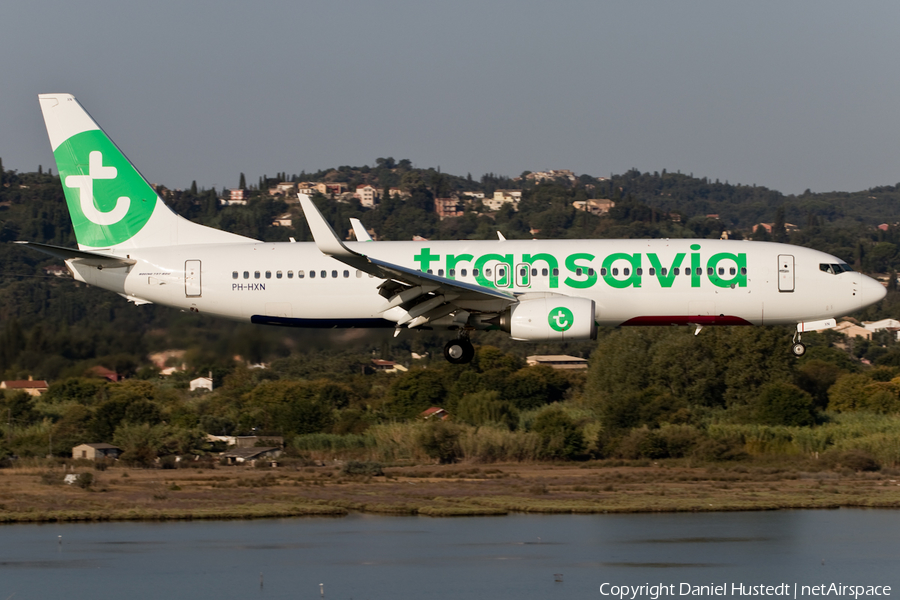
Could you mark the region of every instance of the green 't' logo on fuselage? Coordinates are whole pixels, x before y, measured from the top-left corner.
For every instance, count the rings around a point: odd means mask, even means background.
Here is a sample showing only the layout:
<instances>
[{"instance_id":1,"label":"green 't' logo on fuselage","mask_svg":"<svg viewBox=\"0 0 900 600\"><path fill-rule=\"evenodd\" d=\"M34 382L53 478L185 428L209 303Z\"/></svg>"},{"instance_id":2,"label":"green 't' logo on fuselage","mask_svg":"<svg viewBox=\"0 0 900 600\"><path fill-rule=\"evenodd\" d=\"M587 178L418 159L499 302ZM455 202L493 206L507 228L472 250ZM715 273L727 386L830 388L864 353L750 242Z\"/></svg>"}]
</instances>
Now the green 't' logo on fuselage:
<instances>
[{"instance_id":1,"label":"green 't' logo on fuselage","mask_svg":"<svg viewBox=\"0 0 900 600\"><path fill-rule=\"evenodd\" d=\"M147 223L156 205L156 194L104 133L98 129L75 134L58 147L54 153L76 236L79 244L95 247L111 246L128 240Z\"/></svg>"},{"instance_id":2,"label":"green 't' logo on fuselage","mask_svg":"<svg viewBox=\"0 0 900 600\"><path fill-rule=\"evenodd\" d=\"M548 318L548 323L552 329L558 332L564 332L571 328L574 322L574 316L571 310L565 307L559 307L550 311Z\"/></svg>"}]
</instances>

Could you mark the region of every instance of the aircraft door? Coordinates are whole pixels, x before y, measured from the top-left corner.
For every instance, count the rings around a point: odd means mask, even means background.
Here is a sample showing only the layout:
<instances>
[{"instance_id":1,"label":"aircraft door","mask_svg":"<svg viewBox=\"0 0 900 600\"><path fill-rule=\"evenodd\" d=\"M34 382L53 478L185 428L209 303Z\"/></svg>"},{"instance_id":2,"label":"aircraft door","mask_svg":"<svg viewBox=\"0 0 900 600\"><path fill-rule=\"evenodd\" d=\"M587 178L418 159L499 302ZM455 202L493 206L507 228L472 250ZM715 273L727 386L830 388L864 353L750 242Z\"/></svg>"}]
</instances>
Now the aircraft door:
<instances>
[{"instance_id":1,"label":"aircraft door","mask_svg":"<svg viewBox=\"0 0 900 600\"><path fill-rule=\"evenodd\" d=\"M186 297L201 297L201 260L185 260L185 293Z\"/></svg>"},{"instance_id":2,"label":"aircraft door","mask_svg":"<svg viewBox=\"0 0 900 600\"><path fill-rule=\"evenodd\" d=\"M793 255L778 255L778 288L779 292L793 292L795 283L794 278L794 259Z\"/></svg>"},{"instance_id":3,"label":"aircraft door","mask_svg":"<svg viewBox=\"0 0 900 600\"><path fill-rule=\"evenodd\" d=\"M519 287L527 288L531 286L531 273L530 275L531 264L523 263L516 266L516 286Z\"/></svg>"}]
</instances>

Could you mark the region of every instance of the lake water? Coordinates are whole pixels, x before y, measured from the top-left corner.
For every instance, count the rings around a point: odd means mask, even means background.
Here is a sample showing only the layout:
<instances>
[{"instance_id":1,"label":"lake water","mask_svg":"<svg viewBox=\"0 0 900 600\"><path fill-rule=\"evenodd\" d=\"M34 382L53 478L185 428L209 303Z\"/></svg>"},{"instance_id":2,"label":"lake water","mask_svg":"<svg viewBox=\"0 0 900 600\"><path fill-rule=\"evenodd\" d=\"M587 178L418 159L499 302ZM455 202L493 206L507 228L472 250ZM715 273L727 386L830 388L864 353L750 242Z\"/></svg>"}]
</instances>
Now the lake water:
<instances>
[{"instance_id":1,"label":"lake water","mask_svg":"<svg viewBox=\"0 0 900 600\"><path fill-rule=\"evenodd\" d=\"M63 598L70 600L187 598L196 599L320 599L322 582L326 599L562 599L605 598L612 585L670 584L677 599L686 585L726 585L730 597L734 585L822 584L891 585L891 597L900 594L900 511L843 509L839 510L682 514L510 516L477 518L394 517L355 515L343 518L307 518L275 520L163 523L121 523L0 526L0 600Z\"/></svg>"}]
</instances>

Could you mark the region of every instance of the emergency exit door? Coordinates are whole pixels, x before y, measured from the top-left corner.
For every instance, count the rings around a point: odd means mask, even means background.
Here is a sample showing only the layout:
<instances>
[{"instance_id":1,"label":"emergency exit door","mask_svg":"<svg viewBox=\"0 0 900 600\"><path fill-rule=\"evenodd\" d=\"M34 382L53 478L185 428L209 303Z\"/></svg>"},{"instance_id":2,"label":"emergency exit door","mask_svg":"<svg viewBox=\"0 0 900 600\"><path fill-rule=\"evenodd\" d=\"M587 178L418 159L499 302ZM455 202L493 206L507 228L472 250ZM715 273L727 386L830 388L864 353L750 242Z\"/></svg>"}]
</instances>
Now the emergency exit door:
<instances>
[{"instance_id":1,"label":"emergency exit door","mask_svg":"<svg viewBox=\"0 0 900 600\"><path fill-rule=\"evenodd\" d=\"M795 283L794 280L794 259L793 255L778 255L778 286L779 292L793 292Z\"/></svg>"},{"instance_id":2,"label":"emergency exit door","mask_svg":"<svg viewBox=\"0 0 900 600\"><path fill-rule=\"evenodd\" d=\"M185 291L186 297L201 297L201 260L185 260Z\"/></svg>"}]
</instances>

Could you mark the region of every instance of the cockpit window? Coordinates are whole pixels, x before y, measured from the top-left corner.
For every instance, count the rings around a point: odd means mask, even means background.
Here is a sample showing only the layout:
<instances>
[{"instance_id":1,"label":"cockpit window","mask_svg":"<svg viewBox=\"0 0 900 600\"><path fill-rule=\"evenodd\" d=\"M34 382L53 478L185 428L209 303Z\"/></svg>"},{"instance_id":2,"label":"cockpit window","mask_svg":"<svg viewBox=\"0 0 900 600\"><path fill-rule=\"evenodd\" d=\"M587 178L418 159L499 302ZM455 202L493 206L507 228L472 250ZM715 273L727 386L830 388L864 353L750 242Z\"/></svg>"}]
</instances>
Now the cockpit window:
<instances>
[{"instance_id":1,"label":"cockpit window","mask_svg":"<svg viewBox=\"0 0 900 600\"><path fill-rule=\"evenodd\" d=\"M819 267L821 271L831 274L839 274L845 272L852 272L853 270L851 266L845 263L833 264L824 263L820 263Z\"/></svg>"}]
</instances>

